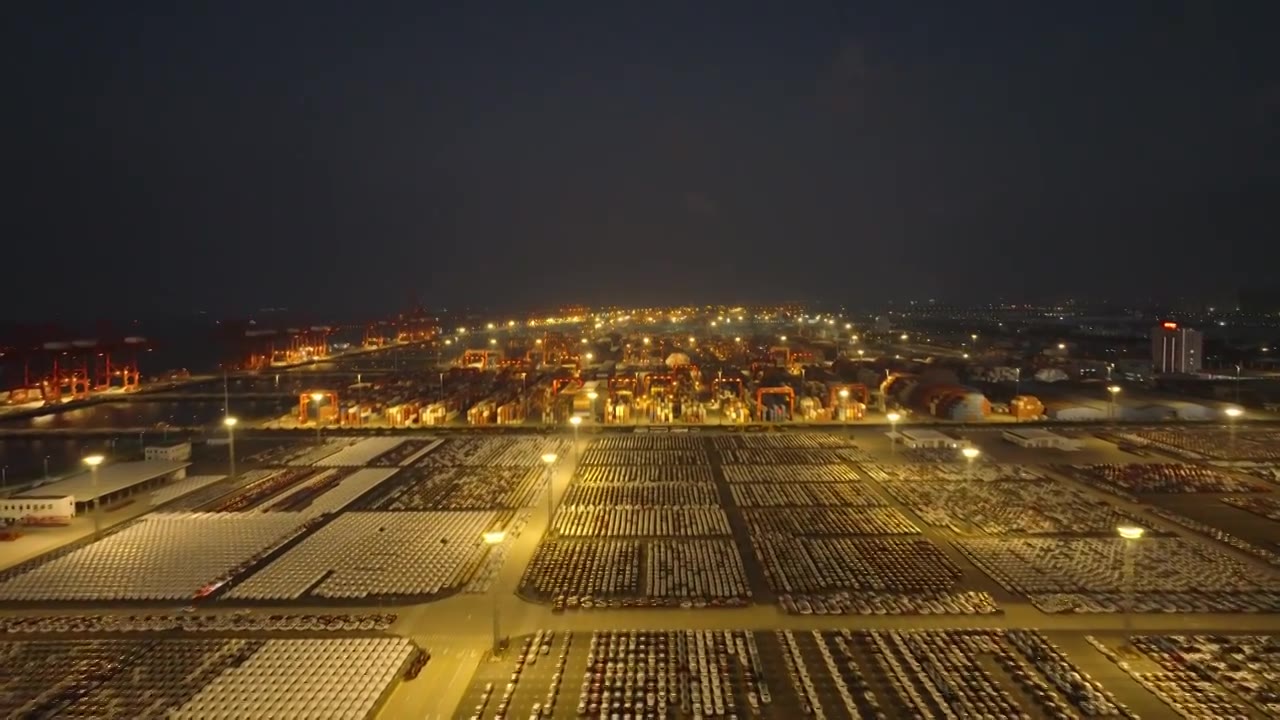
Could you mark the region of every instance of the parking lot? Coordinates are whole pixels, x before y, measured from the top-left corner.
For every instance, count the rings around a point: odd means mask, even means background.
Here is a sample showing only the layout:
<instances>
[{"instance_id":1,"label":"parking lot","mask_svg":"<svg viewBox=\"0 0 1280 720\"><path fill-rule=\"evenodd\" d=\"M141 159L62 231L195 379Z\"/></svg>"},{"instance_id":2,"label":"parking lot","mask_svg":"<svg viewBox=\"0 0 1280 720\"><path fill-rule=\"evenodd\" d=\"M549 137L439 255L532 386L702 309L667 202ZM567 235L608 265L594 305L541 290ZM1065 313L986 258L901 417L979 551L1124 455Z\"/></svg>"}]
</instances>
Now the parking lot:
<instances>
[{"instance_id":1,"label":"parking lot","mask_svg":"<svg viewBox=\"0 0 1280 720\"><path fill-rule=\"evenodd\" d=\"M978 630L896 631L856 630L802 631L738 630L597 631L566 634L545 631L515 639L505 655L481 664L464 693L458 717L480 720L501 717L593 718L623 716L639 718L724 717L795 718L813 716L848 718L944 717L944 713L1005 718L1072 717L1086 716L1131 717L1160 707L1129 683L1115 682L1121 689L1118 696L1092 676L1091 669L1107 674L1113 668L1097 653L1077 648L1070 655L1052 636L1033 631Z\"/></svg>"},{"instance_id":2,"label":"parking lot","mask_svg":"<svg viewBox=\"0 0 1280 720\"><path fill-rule=\"evenodd\" d=\"M1139 633L1163 636L1255 628L1262 637L1278 629L1280 570L1249 548L1276 547L1275 484L1264 473L1187 461L1156 447L1136 455L1089 434L1080 451L1030 450L1003 442L997 432L957 430L982 451L971 463L954 450L915 452L890 448L882 433L860 428L857 433L823 432L598 435L585 431L577 448L565 437L473 437L426 441L282 445L239 484L200 489L174 502L184 513L215 504L230 516L320 518L289 542L250 565L225 589L200 605L213 611L296 612L344 603L343 612L383 605L400 613L391 631L436 651L420 678L395 685L381 717L470 718L488 681L495 683L482 717L491 718L511 679L525 636L546 629L535 663L522 666L505 716L527 718L537 702L557 717L590 716L593 692L600 713L625 700L638 717L690 717L697 702L706 716L801 717L806 707L832 717L940 716L939 697L997 717L1054 716L1055 709L1126 705L1148 718L1168 709L1160 694L1191 706L1158 677L1133 678L1083 638L1094 633L1116 646L1127 607ZM492 607L512 640L500 660L487 660ZM593 633L606 656L600 677L583 685ZM1224 677L1222 693L1254 716L1265 692L1244 698ZM172 614L176 603L117 602L131 613ZM648 662L652 647L654 671L627 685L626 662ZM651 633L610 651L616 627ZM1031 658L1055 657L1041 642L1057 645L1069 665L1037 666ZM1122 523L1146 530L1133 546L1115 534ZM1103 687L1076 687L1072 668L1087 670ZM485 548L480 536L493 527L508 531L499 545ZM983 678L976 688L945 683L948 675ZM557 513L547 525L548 473ZM666 715L659 714L658 676L666 687ZM1239 655L1197 639L1207 654ZM258 608L251 595L273 596L272 609ZM658 650L665 645L669 666L658 674ZM1261 663L1262 650L1244 649L1247 662ZM549 474L541 454L559 455ZM14 605L6 613L48 612ZM682 652L687 668L669 670ZM738 627L727 634L685 634ZM1044 637L1008 631L1042 629Z\"/></svg>"}]
</instances>

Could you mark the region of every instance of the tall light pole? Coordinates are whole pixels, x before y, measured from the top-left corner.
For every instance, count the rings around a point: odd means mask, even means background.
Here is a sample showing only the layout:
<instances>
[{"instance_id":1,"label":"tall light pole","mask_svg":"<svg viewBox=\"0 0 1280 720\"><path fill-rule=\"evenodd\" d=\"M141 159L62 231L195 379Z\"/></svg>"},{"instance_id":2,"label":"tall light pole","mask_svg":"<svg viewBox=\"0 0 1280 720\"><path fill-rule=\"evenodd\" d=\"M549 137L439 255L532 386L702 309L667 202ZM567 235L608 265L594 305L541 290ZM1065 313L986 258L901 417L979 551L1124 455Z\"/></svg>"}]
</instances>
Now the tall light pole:
<instances>
[{"instance_id":1,"label":"tall light pole","mask_svg":"<svg viewBox=\"0 0 1280 720\"><path fill-rule=\"evenodd\" d=\"M1121 392L1121 387L1117 385L1111 385L1106 388L1109 394L1109 417L1114 420L1116 416L1116 408L1115 404L1117 395Z\"/></svg>"},{"instance_id":2,"label":"tall light pole","mask_svg":"<svg viewBox=\"0 0 1280 720\"><path fill-rule=\"evenodd\" d=\"M848 422L849 408L848 404L849 392L847 388L842 388L839 392L839 397L841 398L842 404L841 412L843 413L842 418L845 428L846 435L848 432Z\"/></svg>"},{"instance_id":3,"label":"tall light pole","mask_svg":"<svg viewBox=\"0 0 1280 720\"><path fill-rule=\"evenodd\" d=\"M499 652L500 644L499 617L499 600L500 592L493 590L492 623L493 640L492 650L495 656ZM506 535L505 531L489 531L482 534L483 542L490 548L490 552L495 552L497 546L504 542Z\"/></svg>"},{"instance_id":4,"label":"tall light pole","mask_svg":"<svg viewBox=\"0 0 1280 720\"><path fill-rule=\"evenodd\" d=\"M1229 453L1232 460L1236 459L1236 420L1243 415L1243 410L1238 407L1229 407L1223 411L1228 418L1229 436Z\"/></svg>"},{"instance_id":5,"label":"tall light pole","mask_svg":"<svg viewBox=\"0 0 1280 720\"><path fill-rule=\"evenodd\" d=\"M238 421L237 417L231 416L224 417L223 423L227 430L228 436L229 458L229 476L233 481L236 476L236 467L235 438L234 431Z\"/></svg>"},{"instance_id":6,"label":"tall light pole","mask_svg":"<svg viewBox=\"0 0 1280 720\"><path fill-rule=\"evenodd\" d=\"M801 381L797 398L798 400L802 400L805 395L807 380L807 368L802 364L800 367ZM795 421L794 411L788 420Z\"/></svg>"},{"instance_id":7,"label":"tall light pole","mask_svg":"<svg viewBox=\"0 0 1280 720\"><path fill-rule=\"evenodd\" d=\"M554 477L553 466L559 457L554 453L546 453L541 456L541 460L543 461L546 468L548 493L548 522L547 535L551 534L553 525L554 503Z\"/></svg>"},{"instance_id":8,"label":"tall light pole","mask_svg":"<svg viewBox=\"0 0 1280 720\"><path fill-rule=\"evenodd\" d=\"M310 396L315 403L316 419L316 436L317 444L321 444L321 403L324 398L324 394L320 392L313 392Z\"/></svg>"},{"instance_id":9,"label":"tall light pole","mask_svg":"<svg viewBox=\"0 0 1280 720\"><path fill-rule=\"evenodd\" d=\"M587 396L590 402L591 414L592 423L596 421L596 401L599 396L595 390L587 392Z\"/></svg>"},{"instance_id":10,"label":"tall light pole","mask_svg":"<svg viewBox=\"0 0 1280 720\"><path fill-rule=\"evenodd\" d=\"M99 491L99 482L98 469L104 460L104 456L100 454L96 454L83 457L83 462L90 468L91 478L91 491L93 495L93 504L94 539L95 541L100 537L101 524L100 511L101 499L98 495Z\"/></svg>"},{"instance_id":11,"label":"tall light pole","mask_svg":"<svg viewBox=\"0 0 1280 720\"><path fill-rule=\"evenodd\" d=\"M581 416L575 415L568 419L573 429L573 453L575 460L578 456L578 429L582 422Z\"/></svg>"},{"instance_id":12,"label":"tall light pole","mask_svg":"<svg viewBox=\"0 0 1280 720\"><path fill-rule=\"evenodd\" d=\"M1124 580L1126 600L1126 606L1124 616L1125 642L1129 643L1132 632L1132 615L1134 608L1134 555L1136 544L1145 534L1145 529L1135 525L1122 525L1117 527L1117 532L1124 541Z\"/></svg>"},{"instance_id":13,"label":"tall light pole","mask_svg":"<svg viewBox=\"0 0 1280 720\"><path fill-rule=\"evenodd\" d=\"M975 460L982 453L978 448L971 446L967 446L961 449L961 453L966 460L970 470Z\"/></svg>"},{"instance_id":14,"label":"tall light pole","mask_svg":"<svg viewBox=\"0 0 1280 720\"><path fill-rule=\"evenodd\" d=\"M886 415L891 425L891 432L890 436L891 442L891 454L896 454L896 440L897 436L896 427L897 422L901 419L901 415L896 412L891 412Z\"/></svg>"}]
</instances>

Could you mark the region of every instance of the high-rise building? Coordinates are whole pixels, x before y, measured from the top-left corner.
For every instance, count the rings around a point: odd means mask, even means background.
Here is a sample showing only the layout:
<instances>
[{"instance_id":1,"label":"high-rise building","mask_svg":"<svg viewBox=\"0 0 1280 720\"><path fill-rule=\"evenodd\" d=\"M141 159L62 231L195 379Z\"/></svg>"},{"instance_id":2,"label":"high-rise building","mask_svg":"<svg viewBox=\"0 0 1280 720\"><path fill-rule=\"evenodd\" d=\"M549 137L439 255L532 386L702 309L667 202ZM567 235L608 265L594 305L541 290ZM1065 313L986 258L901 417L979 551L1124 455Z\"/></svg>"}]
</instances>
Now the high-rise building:
<instances>
[{"instance_id":1,"label":"high-rise building","mask_svg":"<svg viewBox=\"0 0 1280 720\"><path fill-rule=\"evenodd\" d=\"M1153 368L1156 373L1186 374L1200 372L1203 361L1203 334L1197 330L1181 327L1178 323L1166 321L1151 330Z\"/></svg>"}]
</instances>

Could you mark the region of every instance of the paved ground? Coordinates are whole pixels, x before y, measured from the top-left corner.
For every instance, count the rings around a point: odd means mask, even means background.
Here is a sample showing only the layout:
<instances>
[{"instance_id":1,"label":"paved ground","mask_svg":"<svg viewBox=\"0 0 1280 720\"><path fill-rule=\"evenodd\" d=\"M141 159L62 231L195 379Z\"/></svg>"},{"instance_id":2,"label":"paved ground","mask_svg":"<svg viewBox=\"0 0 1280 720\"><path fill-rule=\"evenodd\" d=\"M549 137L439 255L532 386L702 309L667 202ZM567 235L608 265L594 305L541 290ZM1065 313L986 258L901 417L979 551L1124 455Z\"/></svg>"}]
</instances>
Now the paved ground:
<instances>
[{"instance_id":1,"label":"paved ground","mask_svg":"<svg viewBox=\"0 0 1280 720\"><path fill-rule=\"evenodd\" d=\"M1005 628L1040 629L1065 650L1072 662L1086 670L1144 718L1167 717L1169 709L1083 640L1088 633L1120 641L1127 620L1121 615L1047 615L1000 588L951 548L949 531L937 531L916 522L964 571L963 586L992 592L1005 612L995 616L791 616L768 604L736 609L593 610L553 614L548 606L529 602L514 595L520 578L547 524L545 494L535 505L530 524L513 543L497 583L487 594L454 596L435 602L402 606L372 604L367 610L393 610L401 615L391 630L413 639L432 653L432 659L417 678L397 686L380 717L440 719L469 716L483 683L493 681L499 698L514 660L510 652L497 662L490 659L494 607L499 613L501 635L518 639L542 629L564 633L576 633L567 662L556 715L576 709L585 643L593 631L603 629L750 629L760 633L762 646L775 649L774 630ZM1023 450L1001 440L996 429L953 429L976 444L993 460L1042 465L1051 463L1172 461L1159 455L1138 458L1092 436L1081 436L1085 449L1075 453ZM1280 615L1157 614L1131 617L1132 628L1139 633L1260 633L1280 635ZM1225 512L1198 496L1161 497L1152 502L1230 529L1255 542L1275 535L1273 522L1224 506ZM0 569L91 532L91 523L79 518L70 528L38 530L17 543L0 546ZM540 662L516 695L511 717L526 717L533 702L544 701L551 665ZM1235 554L1225 546L1145 515L1144 502L1135 505L1061 477L1057 479L1143 515L1154 525ZM892 452L881 430L854 429L856 442L879 462L902 462L906 458ZM106 514L107 524L125 521L151 508L141 501ZM561 464L552 487L557 501L564 493L573 469L571 460ZM164 611L155 605L112 606L111 610L129 615ZM805 645L804 654L812 672L818 662L815 648ZM327 612L334 608L290 606L289 612ZM5 614L43 614L46 609L1 609ZM230 613L237 607L218 603L206 609ZM282 611L274 608L252 610L268 614ZM361 608L343 606L342 612L359 612Z\"/></svg>"}]
</instances>

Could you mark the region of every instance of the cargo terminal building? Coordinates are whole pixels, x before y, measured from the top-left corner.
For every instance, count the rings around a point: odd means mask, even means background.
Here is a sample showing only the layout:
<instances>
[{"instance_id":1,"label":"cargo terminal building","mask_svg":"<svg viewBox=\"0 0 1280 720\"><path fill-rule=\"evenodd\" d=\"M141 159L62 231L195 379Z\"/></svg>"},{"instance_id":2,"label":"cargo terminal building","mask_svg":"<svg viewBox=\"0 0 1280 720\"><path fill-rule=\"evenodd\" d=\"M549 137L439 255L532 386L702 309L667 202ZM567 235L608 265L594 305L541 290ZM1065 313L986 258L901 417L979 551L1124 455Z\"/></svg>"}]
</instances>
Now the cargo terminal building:
<instances>
[{"instance_id":1,"label":"cargo terminal building","mask_svg":"<svg viewBox=\"0 0 1280 720\"><path fill-rule=\"evenodd\" d=\"M184 478L190 463L185 461L143 460L102 465L98 470L98 478L95 484L92 471L86 471L49 483L38 486L10 497L6 502L19 502L39 500L48 504L50 498L73 498L75 514L80 514L91 510L96 504L109 505L126 497L150 490L175 480Z\"/></svg>"}]
</instances>

